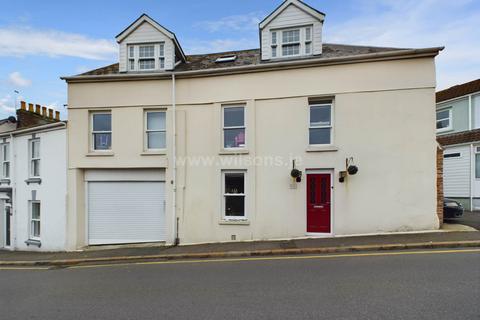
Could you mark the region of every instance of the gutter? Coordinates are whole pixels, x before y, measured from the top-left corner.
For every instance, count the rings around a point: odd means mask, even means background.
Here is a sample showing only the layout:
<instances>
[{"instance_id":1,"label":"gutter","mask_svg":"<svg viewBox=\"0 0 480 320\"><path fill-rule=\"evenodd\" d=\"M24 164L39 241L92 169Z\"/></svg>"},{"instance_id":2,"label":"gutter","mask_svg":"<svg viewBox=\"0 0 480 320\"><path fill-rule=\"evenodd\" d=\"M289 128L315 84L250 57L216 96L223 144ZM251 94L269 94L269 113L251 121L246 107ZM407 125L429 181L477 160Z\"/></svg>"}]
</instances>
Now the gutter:
<instances>
[{"instance_id":1,"label":"gutter","mask_svg":"<svg viewBox=\"0 0 480 320\"><path fill-rule=\"evenodd\" d=\"M0 133L0 137L7 137L15 135L24 133L28 133L34 131L49 129L55 128L58 127L65 127L66 129L66 122L60 121L61 122L57 122L44 125L36 126L19 130L15 130L2 133Z\"/></svg>"},{"instance_id":2,"label":"gutter","mask_svg":"<svg viewBox=\"0 0 480 320\"><path fill-rule=\"evenodd\" d=\"M176 78L189 78L211 76L215 76L268 71L321 66L367 62L417 58L426 57L436 57L445 47L432 47L434 48L414 49L410 49L387 52L372 53L353 56L338 57L330 58L312 58L300 60L283 61L275 62L266 62L261 64L223 68L201 70L183 71L175 71ZM95 75L64 77L60 77L68 83L81 82L117 81L134 80L153 80L170 79L174 72L164 72L160 73L159 72L144 74L129 74L125 73L109 75Z\"/></svg>"}]
</instances>

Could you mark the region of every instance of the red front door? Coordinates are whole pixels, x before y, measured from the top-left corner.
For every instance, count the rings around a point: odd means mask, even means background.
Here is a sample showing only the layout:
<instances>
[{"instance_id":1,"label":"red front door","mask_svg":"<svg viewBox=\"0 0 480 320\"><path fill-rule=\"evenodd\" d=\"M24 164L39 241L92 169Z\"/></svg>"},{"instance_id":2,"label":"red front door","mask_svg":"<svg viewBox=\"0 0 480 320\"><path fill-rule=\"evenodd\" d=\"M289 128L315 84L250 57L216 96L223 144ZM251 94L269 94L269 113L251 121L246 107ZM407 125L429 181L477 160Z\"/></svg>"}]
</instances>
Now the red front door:
<instances>
[{"instance_id":1,"label":"red front door","mask_svg":"<svg viewBox=\"0 0 480 320\"><path fill-rule=\"evenodd\" d=\"M307 174L307 232L312 233L331 233L331 174Z\"/></svg>"}]
</instances>

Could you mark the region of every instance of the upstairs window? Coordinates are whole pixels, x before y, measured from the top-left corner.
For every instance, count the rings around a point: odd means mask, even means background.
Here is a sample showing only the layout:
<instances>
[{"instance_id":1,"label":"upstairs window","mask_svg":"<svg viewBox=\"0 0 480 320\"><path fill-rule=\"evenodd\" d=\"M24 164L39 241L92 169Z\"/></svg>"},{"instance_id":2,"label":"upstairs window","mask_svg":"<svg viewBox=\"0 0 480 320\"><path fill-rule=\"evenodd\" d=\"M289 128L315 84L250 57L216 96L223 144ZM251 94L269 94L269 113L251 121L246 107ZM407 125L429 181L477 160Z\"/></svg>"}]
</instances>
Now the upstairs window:
<instances>
[{"instance_id":1,"label":"upstairs window","mask_svg":"<svg viewBox=\"0 0 480 320\"><path fill-rule=\"evenodd\" d=\"M298 28L297 30L293 30L283 31L282 34L282 55L285 56L292 56L299 55L300 53L300 31Z\"/></svg>"},{"instance_id":2,"label":"upstairs window","mask_svg":"<svg viewBox=\"0 0 480 320\"><path fill-rule=\"evenodd\" d=\"M3 143L0 150L1 152L1 177L4 179L8 179L10 176L10 152L9 143Z\"/></svg>"},{"instance_id":3,"label":"upstairs window","mask_svg":"<svg viewBox=\"0 0 480 320\"><path fill-rule=\"evenodd\" d=\"M151 70L155 69L155 49L154 45L141 45L143 46L139 46L139 70Z\"/></svg>"},{"instance_id":4,"label":"upstairs window","mask_svg":"<svg viewBox=\"0 0 480 320\"><path fill-rule=\"evenodd\" d=\"M246 137L245 114L245 106L224 106L223 109L223 145L225 149L240 148L246 148Z\"/></svg>"},{"instance_id":5,"label":"upstairs window","mask_svg":"<svg viewBox=\"0 0 480 320\"><path fill-rule=\"evenodd\" d=\"M441 132L451 130L452 128L452 109L447 109L449 110L445 110L437 111L436 116L436 126L437 132Z\"/></svg>"},{"instance_id":6,"label":"upstairs window","mask_svg":"<svg viewBox=\"0 0 480 320\"><path fill-rule=\"evenodd\" d=\"M146 128L145 132L146 150L162 150L166 148L166 112L162 111L146 111L145 114Z\"/></svg>"},{"instance_id":7,"label":"upstairs window","mask_svg":"<svg viewBox=\"0 0 480 320\"><path fill-rule=\"evenodd\" d=\"M92 124L91 126L92 130L92 151L106 151L111 150L112 140L111 112L96 112L91 114Z\"/></svg>"},{"instance_id":8,"label":"upstairs window","mask_svg":"<svg viewBox=\"0 0 480 320\"><path fill-rule=\"evenodd\" d=\"M480 94L477 94L472 96L472 104L474 119L473 123L474 129L476 129L480 128Z\"/></svg>"},{"instance_id":9,"label":"upstairs window","mask_svg":"<svg viewBox=\"0 0 480 320\"><path fill-rule=\"evenodd\" d=\"M30 168L30 177L35 178L41 177L40 176L40 139L31 139L29 144Z\"/></svg>"},{"instance_id":10,"label":"upstairs window","mask_svg":"<svg viewBox=\"0 0 480 320\"><path fill-rule=\"evenodd\" d=\"M283 57L288 57L305 55L309 55L313 54L312 41L313 43L313 29L310 25L306 27L296 28L292 29L276 30L271 32L271 46L272 58Z\"/></svg>"},{"instance_id":11,"label":"upstairs window","mask_svg":"<svg viewBox=\"0 0 480 320\"><path fill-rule=\"evenodd\" d=\"M163 69L165 68L165 43L153 43L151 44L128 45L127 49L128 53L128 71L149 71Z\"/></svg>"},{"instance_id":12,"label":"upstairs window","mask_svg":"<svg viewBox=\"0 0 480 320\"><path fill-rule=\"evenodd\" d=\"M277 57L277 33L275 30L271 35L272 56L273 58Z\"/></svg>"},{"instance_id":13,"label":"upstairs window","mask_svg":"<svg viewBox=\"0 0 480 320\"><path fill-rule=\"evenodd\" d=\"M319 104L311 104L310 107L309 134L309 145L328 145L332 144L332 107L331 103L323 103Z\"/></svg>"}]
</instances>

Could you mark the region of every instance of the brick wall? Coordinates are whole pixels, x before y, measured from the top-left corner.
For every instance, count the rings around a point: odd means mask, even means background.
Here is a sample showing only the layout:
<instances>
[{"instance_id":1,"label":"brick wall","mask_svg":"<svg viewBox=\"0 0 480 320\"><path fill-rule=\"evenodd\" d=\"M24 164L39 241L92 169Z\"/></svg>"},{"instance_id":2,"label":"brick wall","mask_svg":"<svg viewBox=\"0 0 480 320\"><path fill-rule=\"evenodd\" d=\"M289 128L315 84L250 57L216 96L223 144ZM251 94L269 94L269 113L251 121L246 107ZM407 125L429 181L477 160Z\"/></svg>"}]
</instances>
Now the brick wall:
<instances>
[{"instance_id":1,"label":"brick wall","mask_svg":"<svg viewBox=\"0 0 480 320\"><path fill-rule=\"evenodd\" d=\"M436 163L437 173L437 214L440 222L440 226L444 225L443 224L443 201L444 197L443 190L443 150L441 147L437 147L437 159Z\"/></svg>"},{"instance_id":2,"label":"brick wall","mask_svg":"<svg viewBox=\"0 0 480 320\"><path fill-rule=\"evenodd\" d=\"M42 125L56 122L60 121L59 112L39 105L28 104L28 110L27 107L27 103L21 100L21 109L16 110L17 120L17 129L22 129Z\"/></svg>"}]
</instances>

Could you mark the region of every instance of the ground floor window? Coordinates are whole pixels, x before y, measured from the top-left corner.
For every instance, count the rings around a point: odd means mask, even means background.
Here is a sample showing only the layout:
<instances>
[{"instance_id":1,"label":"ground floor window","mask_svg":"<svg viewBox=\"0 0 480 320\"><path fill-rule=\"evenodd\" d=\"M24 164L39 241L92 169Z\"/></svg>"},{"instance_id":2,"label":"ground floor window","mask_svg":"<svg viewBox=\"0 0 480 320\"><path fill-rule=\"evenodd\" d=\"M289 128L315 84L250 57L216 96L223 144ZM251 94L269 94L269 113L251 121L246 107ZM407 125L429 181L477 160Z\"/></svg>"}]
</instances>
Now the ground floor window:
<instances>
[{"instance_id":1,"label":"ground floor window","mask_svg":"<svg viewBox=\"0 0 480 320\"><path fill-rule=\"evenodd\" d=\"M30 201L30 238L33 239L40 239L41 231L40 226L41 210L40 201Z\"/></svg>"},{"instance_id":2,"label":"ground floor window","mask_svg":"<svg viewBox=\"0 0 480 320\"><path fill-rule=\"evenodd\" d=\"M246 171L242 171L225 171L222 173L223 185L223 214L225 219L246 219L245 205L246 195L245 189L245 185Z\"/></svg>"}]
</instances>

